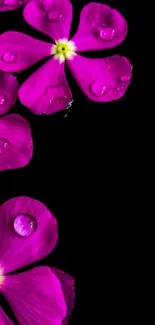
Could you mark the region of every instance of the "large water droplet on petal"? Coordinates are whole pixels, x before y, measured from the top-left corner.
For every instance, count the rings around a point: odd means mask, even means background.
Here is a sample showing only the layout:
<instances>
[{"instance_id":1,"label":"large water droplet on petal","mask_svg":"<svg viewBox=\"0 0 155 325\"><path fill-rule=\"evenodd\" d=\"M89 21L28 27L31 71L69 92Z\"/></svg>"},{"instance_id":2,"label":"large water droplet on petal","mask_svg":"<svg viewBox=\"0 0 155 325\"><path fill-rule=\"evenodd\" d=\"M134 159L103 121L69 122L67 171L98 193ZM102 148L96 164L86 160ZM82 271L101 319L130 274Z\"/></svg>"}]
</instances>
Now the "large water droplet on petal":
<instances>
[{"instance_id":1,"label":"large water droplet on petal","mask_svg":"<svg viewBox=\"0 0 155 325\"><path fill-rule=\"evenodd\" d=\"M0 136L0 154L3 154L6 149L7 149L8 145L8 140L4 138L1 138Z\"/></svg>"},{"instance_id":2,"label":"large water droplet on petal","mask_svg":"<svg viewBox=\"0 0 155 325\"><path fill-rule=\"evenodd\" d=\"M99 37L104 40L106 41L110 41L114 39L116 35L116 30L113 28L109 27L101 28L103 27L99 28L98 33L99 31Z\"/></svg>"},{"instance_id":3,"label":"large water droplet on petal","mask_svg":"<svg viewBox=\"0 0 155 325\"><path fill-rule=\"evenodd\" d=\"M10 52L7 52L2 55L2 60L7 63L12 63L16 61L16 57L14 53Z\"/></svg>"},{"instance_id":4,"label":"large water droplet on petal","mask_svg":"<svg viewBox=\"0 0 155 325\"><path fill-rule=\"evenodd\" d=\"M5 95L4 94L0 94L0 107L5 105L6 101L7 100Z\"/></svg>"},{"instance_id":5,"label":"large water droplet on petal","mask_svg":"<svg viewBox=\"0 0 155 325\"><path fill-rule=\"evenodd\" d=\"M94 95L99 96L97 97L103 96L107 93L108 89L107 86L105 86L102 82L98 81L94 82L91 84L91 91Z\"/></svg>"},{"instance_id":6,"label":"large water droplet on petal","mask_svg":"<svg viewBox=\"0 0 155 325\"><path fill-rule=\"evenodd\" d=\"M26 214L18 214L14 220L13 226L16 233L21 236L23 237L27 237L31 235L37 230L38 224L36 218L30 215Z\"/></svg>"}]
</instances>

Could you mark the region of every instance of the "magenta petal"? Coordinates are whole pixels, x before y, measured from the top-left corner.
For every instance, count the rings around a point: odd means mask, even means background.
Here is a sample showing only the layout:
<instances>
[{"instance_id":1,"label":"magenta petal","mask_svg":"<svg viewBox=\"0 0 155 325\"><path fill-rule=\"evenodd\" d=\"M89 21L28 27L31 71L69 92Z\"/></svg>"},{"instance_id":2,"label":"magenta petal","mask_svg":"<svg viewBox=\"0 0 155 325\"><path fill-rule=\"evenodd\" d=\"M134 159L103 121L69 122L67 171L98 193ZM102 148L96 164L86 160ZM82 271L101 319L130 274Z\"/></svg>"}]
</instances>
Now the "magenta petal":
<instances>
[{"instance_id":1,"label":"magenta petal","mask_svg":"<svg viewBox=\"0 0 155 325\"><path fill-rule=\"evenodd\" d=\"M0 325L15 325L13 323L4 312L0 306Z\"/></svg>"},{"instance_id":2,"label":"magenta petal","mask_svg":"<svg viewBox=\"0 0 155 325\"><path fill-rule=\"evenodd\" d=\"M73 75L81 89L87 97L93 101L98 102L106 102L118 99L122 97L125 93L131 81L132 72L131 70L132 68L130 62L124 57L116 55L102 59L89 59L78 55L72 60L68 60L67 63Z\"/></svg>"},{"instance_id":3,"label":"magenta petal","mask_svg":"<svg viewBox=\"0 0 155 325\"><path fill-rule=\"evenodd\" d=\"M0 71L0 115L5 113L11 109L15 103L18 95L18 83L16 77L13 76L13 75L5 73Z\"/></svg>"},{"instance_id":4,"label":"magenta petal","mask_svg":"<svg viewBox=\"0 0 155 325\"><path fill-rule=\"evenodd\" d=\"M59 63L60 62L53 57L39 69L28 78L20 88L19 93L19 98L22 104L28 107L33 113L38 114L43 114L43 113L48 115L59 111L65 109L68 105L72 98L72 95L65 76L64 65Z\"/></svg>"},{"instance_id":5,"label":"magenta petal","mask_svg":"<svg viewBox=\"0 0 155 325\"><path fill-rule=\"evenodd\" d=\"M0 12L9 11L14 10L19 8L28 2L30 0L0 0Z\"/></svg>"},{"instance_id":6,"label":"magenta petal","mask_svg":"<svg viewBox=\"0 0 155 325\"><path fill-rule=\"evenodd\" d=\"M58 236L57 222L53 214L49 211L45 205L38 201L27 197L18 197L10 200L1 205L0 210L0 263L3 269L5 274L13 271L39 260L43 258L52 251L56 244Z\"/></svg>"},{"instance_id":7,"label":"magenta petal","mask_svg":"<svg viewBox=\"0 0 155 325\"><path fill-rule=\"evenodd\" d=\"M64 295L67 306L67 314L64 320L63 321L62 325L67 325L73 309L74 308L75 296L75 282L73 278L69 275L62 271L56 268L52 268L52 270L55 274L59 280L61 284L61 285Z\"/></svg>"},{"instance_id":8,"label":"magenta petal","mask_svg":"<svg viewBox=\"0 0 155 325\"><path fill-rule=\"evenodd\" d=\"M81 14L79 27L77 32L72 40L76 43L77 51L82 51L95 50L106 49L111 48L121 43L125 39L127 32L127 23L125 20L117 10L113 9L109 6L104 4L92 2L85 6L82 10Z\"/></svg>"},{"instance_id":9,"label":"magenta petal","mask_svg":"<svg viewBox=\"0 0 155 325\"><path fill-rule=\"evenodd\" d=\"M0 69L7 72L17 72L21 70L24 70L33 65L33 64L47 56L50 56L52 44L46 43L42 41L33 38L22 33L16 32L6 32L0 35Z\"/></svg>"},{"instance_id":10,"label":"magenta petal","mask_svg":"<svg viewBox=\"0 0 155 325\"><path fill-rule=\"evenodd\" d=\"M18 274L6 276L5 284L2 287L2 292L10 305L15 316L19 324L23 325L61 325L63 320L66 315L66 305L64 297L60 283L49 267L36 267L32 269L32 270Z\"/></svg>"},{"instance_id":11,"label":"magenta petal","mask_svg":"<svg viewBox=\"0 0 155 325\"><path fill-rule=\"evenodd\" d=\"M24 17L27 22L28 23L35 28L51 37L54 41L60 38L68 38L69 36L71 26L72 18L72 6L69 0L51 0L53 1L47 0L35 0L29 2L24 9Z\"/></svg>"},{"instance_id":12,"label":"magenta petal","mask_svg":"<svg viewBox=\"0 0 155 325\"><path fill-rule=\"evenodd\" d=\"M24 118L17 114L11 114L13 115L8 115L0 118L0 171L8 169L14 169L18 168L23 167L28 164L32 156L33 150L33 146L31 132L29 124Z\"/></svg>"}]
</instances>

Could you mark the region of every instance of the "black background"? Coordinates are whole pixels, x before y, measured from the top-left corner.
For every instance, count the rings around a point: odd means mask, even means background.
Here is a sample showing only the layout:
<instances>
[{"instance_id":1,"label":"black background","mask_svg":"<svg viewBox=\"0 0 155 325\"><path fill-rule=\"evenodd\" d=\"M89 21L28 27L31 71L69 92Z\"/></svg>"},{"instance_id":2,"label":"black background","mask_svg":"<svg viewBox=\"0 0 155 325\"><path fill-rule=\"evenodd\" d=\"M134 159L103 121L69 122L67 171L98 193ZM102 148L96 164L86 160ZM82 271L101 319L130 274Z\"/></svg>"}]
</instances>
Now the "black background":
<instances>
[{"instance_id":1,"label":"black background","mask_svg":"<svg viewBox=\"0 0 155 325\"><path fill-rule=\"evenodd\" d=\"M136 259L133 255L133 247L135 223L131 209L131 203L136 199L128 189L129 179L132 174L131 167L134 163L126 149L126 143L120 147L127 125L130 137L133 133L129 125L129 121L139 120L145 111L144 100L145 95L144 86L143 66L141 53L142 37L142 17L140 8L136 9L134 1L120 0L107 0L107 3L118 9L128 21L129 31L126 40L120 45L113 49L93 53L94 57L102 57L114 54L120 54L128 57L133 64L133 80L125 96L120 100L103 104L90 102L82 93L67 70L68 79L73 93L74 102L70 113L66 118L64 112L49 116L38 116L34 115L18 101L11 112L16 112L27 118L31 125L34 142L34 154L30 164L26 168L0 173L0 204L12 197L23 195L29 196L40 200L54 212L57 218L59 226L59 242L56 249L42 263L56 266L73 275L76 281L76 305L69 325L89 323L89 319L97 324L98 322L108 324L115 320L121 324L127 323L132 317L135 307L134 298L129 299L129 295L132 291L132 276ZM49 40L46 36L28 26L22 17L22 9L10 12L0 13L0 32L8 30L17 30L43 40ZM72 36L77 27L81 8L90 1L82 0L78 1L72 0L74 7L74 16ZM26 71L19 74L17 79L21 82L41 64L39 63ZM135 184L130 181L130 186L135 188ZM3 306L5 301L0 297ZM88 57L93 55L89 52ZM8 310L6 303L4 307Z\"/></svg>"}]
</instances>

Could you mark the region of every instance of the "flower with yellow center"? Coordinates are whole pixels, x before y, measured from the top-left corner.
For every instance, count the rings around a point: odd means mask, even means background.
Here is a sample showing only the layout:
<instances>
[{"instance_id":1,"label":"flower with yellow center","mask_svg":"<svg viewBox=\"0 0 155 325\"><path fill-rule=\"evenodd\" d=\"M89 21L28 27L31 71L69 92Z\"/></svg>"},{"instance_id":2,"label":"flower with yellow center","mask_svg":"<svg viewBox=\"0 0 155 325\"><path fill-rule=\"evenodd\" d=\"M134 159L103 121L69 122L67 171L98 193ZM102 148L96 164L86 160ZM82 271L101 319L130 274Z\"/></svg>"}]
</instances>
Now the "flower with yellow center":
<instances>
[{"instance_id":1,"label":"flower with yellow center","mask_svg":"<svg viewBox=\"0 0 155 325\"><path fill-rule=\"evenodd\" d=\"M3 284L5 277L3 274L3 270L1 266L0 267L0 286Z\"/></svg>"},{"instance_id":2,"label":"flower with yellow center","mask_svg":"<svg viewBox=\"0 0 155 325\"><path fill-rule=\"evenodd\" d=\"M69 41L66 39L60 39L54 42L56 43L52 46L52 48L51 54L53 54L55 59L58 59L60 63L62 63L67 59L72 60L76 54L75 51L76 51L76 47L74 42L73 41Z\"/></svg>"}]
</instances>

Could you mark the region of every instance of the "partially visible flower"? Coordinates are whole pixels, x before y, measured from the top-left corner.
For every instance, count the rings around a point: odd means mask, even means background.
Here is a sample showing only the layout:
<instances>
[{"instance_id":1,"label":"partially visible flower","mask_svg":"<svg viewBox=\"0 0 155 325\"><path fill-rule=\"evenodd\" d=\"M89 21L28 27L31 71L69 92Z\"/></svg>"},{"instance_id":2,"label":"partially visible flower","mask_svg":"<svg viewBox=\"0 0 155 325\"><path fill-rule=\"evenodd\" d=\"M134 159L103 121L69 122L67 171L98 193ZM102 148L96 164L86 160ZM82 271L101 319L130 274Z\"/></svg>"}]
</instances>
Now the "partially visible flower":
<instances>
[{"instance_id":1,"label":"partially visible flower","mask_svg":"<svg viewBox=\"0 0 155 325\"><path fill-rule=\"evenodd\" d=\"M18 96L18 83L16 77L11 74L0 71L0 115L4 114L12 108L16 101Z\"/></svg>"},{"instance_id":2,"label":"partially visible flower","mask_svg":"<svg viewBox=\"0 0 155 325\"><path fill-rule=\"evenodd\" d=\"M30 0L0 0L0 12L9 11L14 10L19 8L28 2Z\"/></svg>"},{"instance_id":3,"label":"partially visible flower","mask_svg":"<svg viewBox=\"0 0 155 325\"><path fill-rule=\"evenodd\" d=\"M127 34L127 23L120 13L108 5L94 2L88 4L82 9L81 13L79 26L76 34L69 40L72 18L72 5L69 0L32 0L25 6L23 14L26 22L33 27L49 36L55 43L40 41L21 33L12 31L3 33L0 37L0 69L7 72L15 72L26 69L45 57L51 58L24 82L19 91L19 96L21 103L37 114L51 114L67 107L72 98L72 94L65 75L65 62L83 92L90 100L97 102L106 102L119 99L124 95L131 81L132 72L130 63L128 59L119 55L97 59L87 58L79 54L79 52L112 48L123 42ZM6 62L4 56L8 51L10 54L10 63Z\"/></svg>"},{"instance_id":4,"label":"partially visible flower","mask_svg":"<svg viewBox=\"0 0 155 325\"><path fill-rule=\"evenodd\" d=\"M19 273L19 269L43 258L53 250L58 240L58 229L57 222L53 214L49 211L45 205L38 201L27 197L18 197L10 200L0 206L0 270L3 277L0 278L0 291L8 302L19 325L25 324L30 325L66 325L74 305L74 281L72 277L57 269L46 266L40 266L31 268L27 271ZM13 325L11 321L0 307L0 324ZM13 272L18 270L18 273Z\"/></svg>"},{"instance_id":5,"label":"partially visible flower","mask_svg":"<svg viewBox=\"0 0 155 325\"><path fill-rule=\"evenodd\" d=\"M18 168L23 167L28 164L32 156L33 150L33 145L30 127L28 122L24 118L17 114L12 114L0 118L0 171L10 169L14 169Z\"/></svg>"}]
</instances>

